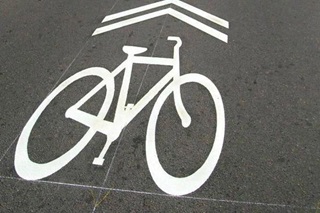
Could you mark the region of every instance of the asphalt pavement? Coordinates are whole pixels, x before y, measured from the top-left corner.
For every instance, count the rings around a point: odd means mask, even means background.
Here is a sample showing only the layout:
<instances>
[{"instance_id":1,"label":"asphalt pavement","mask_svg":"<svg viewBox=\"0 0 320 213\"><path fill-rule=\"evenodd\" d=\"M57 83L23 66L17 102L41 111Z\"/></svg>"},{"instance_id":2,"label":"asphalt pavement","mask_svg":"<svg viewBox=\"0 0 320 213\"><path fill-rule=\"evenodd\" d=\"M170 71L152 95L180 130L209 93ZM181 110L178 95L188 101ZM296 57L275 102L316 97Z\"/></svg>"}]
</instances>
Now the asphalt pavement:
<instances>
[{"instance_id":1,"label":"asphalt pavement","mask_svg":"<svg viewBox=\"0 0 320 213\"><path fill-rule=\"evenodd\" d=\"M309 212L320 213L320 25L320 2L313 0L256 1L206 0L178 2L142 0L116 0L112 1L84 0L29 1L14 0L0 2L0 212ZM128 58L122 46L147 47L146 51L140 54L146 58L174 58L175 41L168 40L169 36L179 37L182 42L179 52L180 64L171 66L172 60L153 60L153 64L134 64L126 99L121 96L126 76L123 72L115 74L119 65ZM199 172L196 181L187 182L181 186L170 186L170 178L164 181L162 188L149 168L153 166L150 159L159 159L163 169L170 175L180 178L191 175L204 164L214 169L207 180L192 191L179 196L166 192L167 187L176 194L204 177L203 172ZM77 109L100 119L97 123L85 125L79 122L85 115L66 118L66 111L100 83L107 82ZM154 87L166 74L171 72L172 67L180 68L181 77L167 83L154 94L152 99L145 101ZM191 125L186 128L182 127L176 98L171 91L181 95L183 105L191 117ZM93 160L98 157L110 136L119 133L105 154L103 165L92 165ZM130 106L142 106L140 110L126 125L116 124L110 132L107 127L113 121L122 121L130 117L128 111L135 112ZM219 98L207 85L214 85L220 93L224 107L217 109ZM166 90L170 92L160 109L159 115L153 113ZM103 22L104 17L126 11L123 17ZM121 110L125 116L118 119L117 108L123 100L127 111ZM132 9L155 3L159 6L131 13ZM87 76L67 85L67 81L74 78L87 70ZM150 155L153 136L157 154ZM218 138L222 139L223 146L220 154ZM185 84L177 86L179 79L186 79ZM35 115L41 106L45 106L41 114ZM76 155L69 160L62 160L68 155ZM73 149L84 144L78 153ZM64 161L51 164L56 158ZM101 75L91 70L102 70ZM93 35L97 28L101 34ZM160 175L160 180L166 176ZM213 159L207 160L212 155Z\"/></svg>"}]
</instances>

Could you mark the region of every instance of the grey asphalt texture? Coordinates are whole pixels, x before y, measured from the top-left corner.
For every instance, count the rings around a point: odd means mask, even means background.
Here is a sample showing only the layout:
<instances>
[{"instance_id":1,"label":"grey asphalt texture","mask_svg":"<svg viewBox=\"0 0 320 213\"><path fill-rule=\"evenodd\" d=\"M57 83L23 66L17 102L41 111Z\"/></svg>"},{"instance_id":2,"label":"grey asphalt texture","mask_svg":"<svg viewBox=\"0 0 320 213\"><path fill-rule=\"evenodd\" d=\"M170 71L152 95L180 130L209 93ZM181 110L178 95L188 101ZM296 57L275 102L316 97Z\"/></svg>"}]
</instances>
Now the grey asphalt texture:
<instances>
[{"instance_id":1,"label":"grey asphalt texture","mask_svg":"<svg viewBox=\"0 0 320 213\"><path fill-rule=\"evenodd\" d=\"M25 1L19 0L5 1L0 2L0 212L314 212L320 212L320 167L320 2L312 0L248 1L218 0L184 1L230 22L230 28L226 29L183 11L187 14L227 34L230 41L226 44L168 15L149 20L92 37L93 31L100 26L104 16L155 2L150 0L115 0L111 1L85 0ZM226 122L224 145L216 168L205 184L193 193L179 197L170 196L160 190L152 179L147 164L145 150L146 129L155 99L129 124L107 152L103 166L92 165L92 161L100 152L106 140L105 134L97 133L85 149L65 167L51 176L35 181L27 181L19 177L14 168L15 149L19 135L30 117L47 95L61 82L79 71L91 67L103 67L111 71L127 58L121 48L125 45L148 47L145 56L172 57L174 43L167 41L167 36L179 36L183 43L180 51L181 63L181 74L199 73L211 79L220 91L225 108ZM168 99L161 110L157 126L157 149L160 161L168 173L177 176L185 176L192 173L204 162L214 140L215 110L206 90L194 84L182 86L182 97L193 119L190 128L184 129L174 108L172 95ZM82 97L98 82L97 78L89 77L71 85L46 109L33 130L28 147L30 158L36 162L46 162L56 158L75 145L88 128L64 117L65 110ZM134 67L127 103L136 103L169 69L165 67L140 65ZM96 114L104 99L105 91L101 91L84 106L83 110ZM122 80L122 74L115 79L116 89L114 103L117 98ZM106 119L112 119L113 103Z\"/></svg>"}]
</instances>

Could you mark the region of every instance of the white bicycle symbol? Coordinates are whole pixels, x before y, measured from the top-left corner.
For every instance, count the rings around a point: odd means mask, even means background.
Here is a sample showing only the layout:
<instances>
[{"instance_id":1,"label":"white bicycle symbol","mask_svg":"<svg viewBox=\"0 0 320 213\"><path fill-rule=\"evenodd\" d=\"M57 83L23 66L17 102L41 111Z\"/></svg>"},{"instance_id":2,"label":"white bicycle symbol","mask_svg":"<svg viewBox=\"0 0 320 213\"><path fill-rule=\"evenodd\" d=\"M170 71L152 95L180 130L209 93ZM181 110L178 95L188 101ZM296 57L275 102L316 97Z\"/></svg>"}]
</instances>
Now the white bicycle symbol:
<instances>
[{"instance_id":1,"label":"white bicycle symbol","mask_svg":"<svg viewBox=\"0 0 320 213\"><path fill-rule=\"evenodd\" d=\"M63 82L49 94L35 111L23 129L17 144L14 163L17 174L21 177L28 180L35 180L47 177L61 169L80 153L94 136L97 131L107 135L107 141L99 156L93 160L93 164L98 165L102 165L104 161L104 157L111 143L118 138L122 130L166 85L166 87L159 96L151 113L147 129L146 142L146 154L147 162L152 178L160 189L169 194L176 195L184 195L192 192L199 188L209 177L213 171L219 158L223 144L225 127L225 119L223 103L219 91L210 79L202 75L194 73L180 75L180 68L179 49L182 44L180 37L170 37L167 39L177 42L174 48L173 58L164 58L137 56L139 54L145 52L148 48L129 46L124 46L123 51L128 55L126 60L123 62L112 72L100 67L91 67L75 74ZM191 81L202 85L208 90L214 102L216 110L216 118L217 122L214 143L208 157L200 168L192 174L186 177L173 177L164 170L159 161L156 149L155 138L156 125L160 109L169 95L173 92L175 106L183 127L187 127L191 124L191 119L182 102L180 90L180 86ZM58 158L46 163L37 163L30 160L27 148L30 134L39 117L53 99L69 85L78 80L88 76L96 76L102 78L101 82L75 104L66 110L65 117L72 119L90 128L73 148L69 150ZM132 69L133 64L143 64L173 66L171 70L158 82L135 104L126 104ZM107 92L104 101L98 114L94 115L88 113L80 110L79 108L94 95L103 88L104 86ZM113 122L104 120L111 104L114 94L114 79L121 71L125 71Z\"/></svg>"}]
</instances>

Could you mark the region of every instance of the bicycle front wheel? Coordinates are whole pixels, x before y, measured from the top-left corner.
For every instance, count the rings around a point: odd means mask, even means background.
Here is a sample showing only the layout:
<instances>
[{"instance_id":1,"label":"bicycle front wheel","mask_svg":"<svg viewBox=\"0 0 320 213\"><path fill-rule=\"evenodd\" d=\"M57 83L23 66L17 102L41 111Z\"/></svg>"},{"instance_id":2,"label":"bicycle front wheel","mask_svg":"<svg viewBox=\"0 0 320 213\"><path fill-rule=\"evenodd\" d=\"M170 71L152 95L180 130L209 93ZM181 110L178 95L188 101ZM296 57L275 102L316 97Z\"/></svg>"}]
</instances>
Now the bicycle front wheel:
<instances>
[{"instance_id":1,"label":"bicycle front wheel","mask_svg":"<svg viewBox=\"0 0 320 213\"><path fill-rule=\"evenodd\" d=\"M107 92L103 103L98 113L97 117L103 119L106 115L110 106L110 103L113 97L114 89L114 79L111 74L107 69L98 67L91 67L75 74L63 82L49 94L39 106L30 118L23 129L16 146L14 163L17 174L22 178L28 180L37 180L48 176L56 172L62 168L78 155L83 148L87 145L96 132L96 130L89 128L80 140L71 148L66 152L57 158L45 163L37 163L32 161L29 156L28 149L29 137L36 123L43 112L48 106L63 90L76 81L85 77L92 76L98 77L102 79L101 89L105 87ZM97 90L100 88L94 88Z\"/></svg>"},{"instance_id":2,"label":"bicycle front wheel","mask_svg":"<svg viewBox=\"0 0 320 213\"><path fill-rule=\"evenodd\" d=\"M147 129L146 144L146 152L147 162L152 178L160 189L169 194L174 195L183 195L188 194L196 190L203 185L213 172L219 158L222 149L225 129L225 120L224 109L222 99L217 87L213 84L211 80L204 76L199 74L191 73L193 74L187 74L182 76L168 85L158 98L151 113ZM159 160L156 148L156 142L155 138L156 134L156 126L159 113L165 101L171 93L184 84L193 82L201 85L207 89L214 102L216 114L216 120L217 122L214 141L213 145L208 156L202 165L195 172L188 176L184 177L175 177L167 173L162 166Z\"/></svg>"}]
</instances>

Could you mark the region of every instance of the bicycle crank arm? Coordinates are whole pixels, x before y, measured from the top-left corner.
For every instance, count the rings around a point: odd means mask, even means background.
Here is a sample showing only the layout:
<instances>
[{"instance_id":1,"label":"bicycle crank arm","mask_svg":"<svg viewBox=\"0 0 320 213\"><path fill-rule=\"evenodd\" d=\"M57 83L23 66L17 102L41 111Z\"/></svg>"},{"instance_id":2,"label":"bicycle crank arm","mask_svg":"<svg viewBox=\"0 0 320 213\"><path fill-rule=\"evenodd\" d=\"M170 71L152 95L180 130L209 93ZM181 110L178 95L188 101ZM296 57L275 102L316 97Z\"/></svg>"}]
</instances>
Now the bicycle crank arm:
<instances>
[{"instance_id":1,"label":"bicycle crank arm","mask_svg":"<svg viewBox=\"0 0 320 213\"><path fill-rule=\"evenodd\" d=\"M66 111L65 116L67 118L69 118L74 120L88 127L93 129L106 135L108 135L111 133L114 126L112 122L107 121L98 117L74 108L75 107L71 107Z\"/></svg>"}]
</instances>

